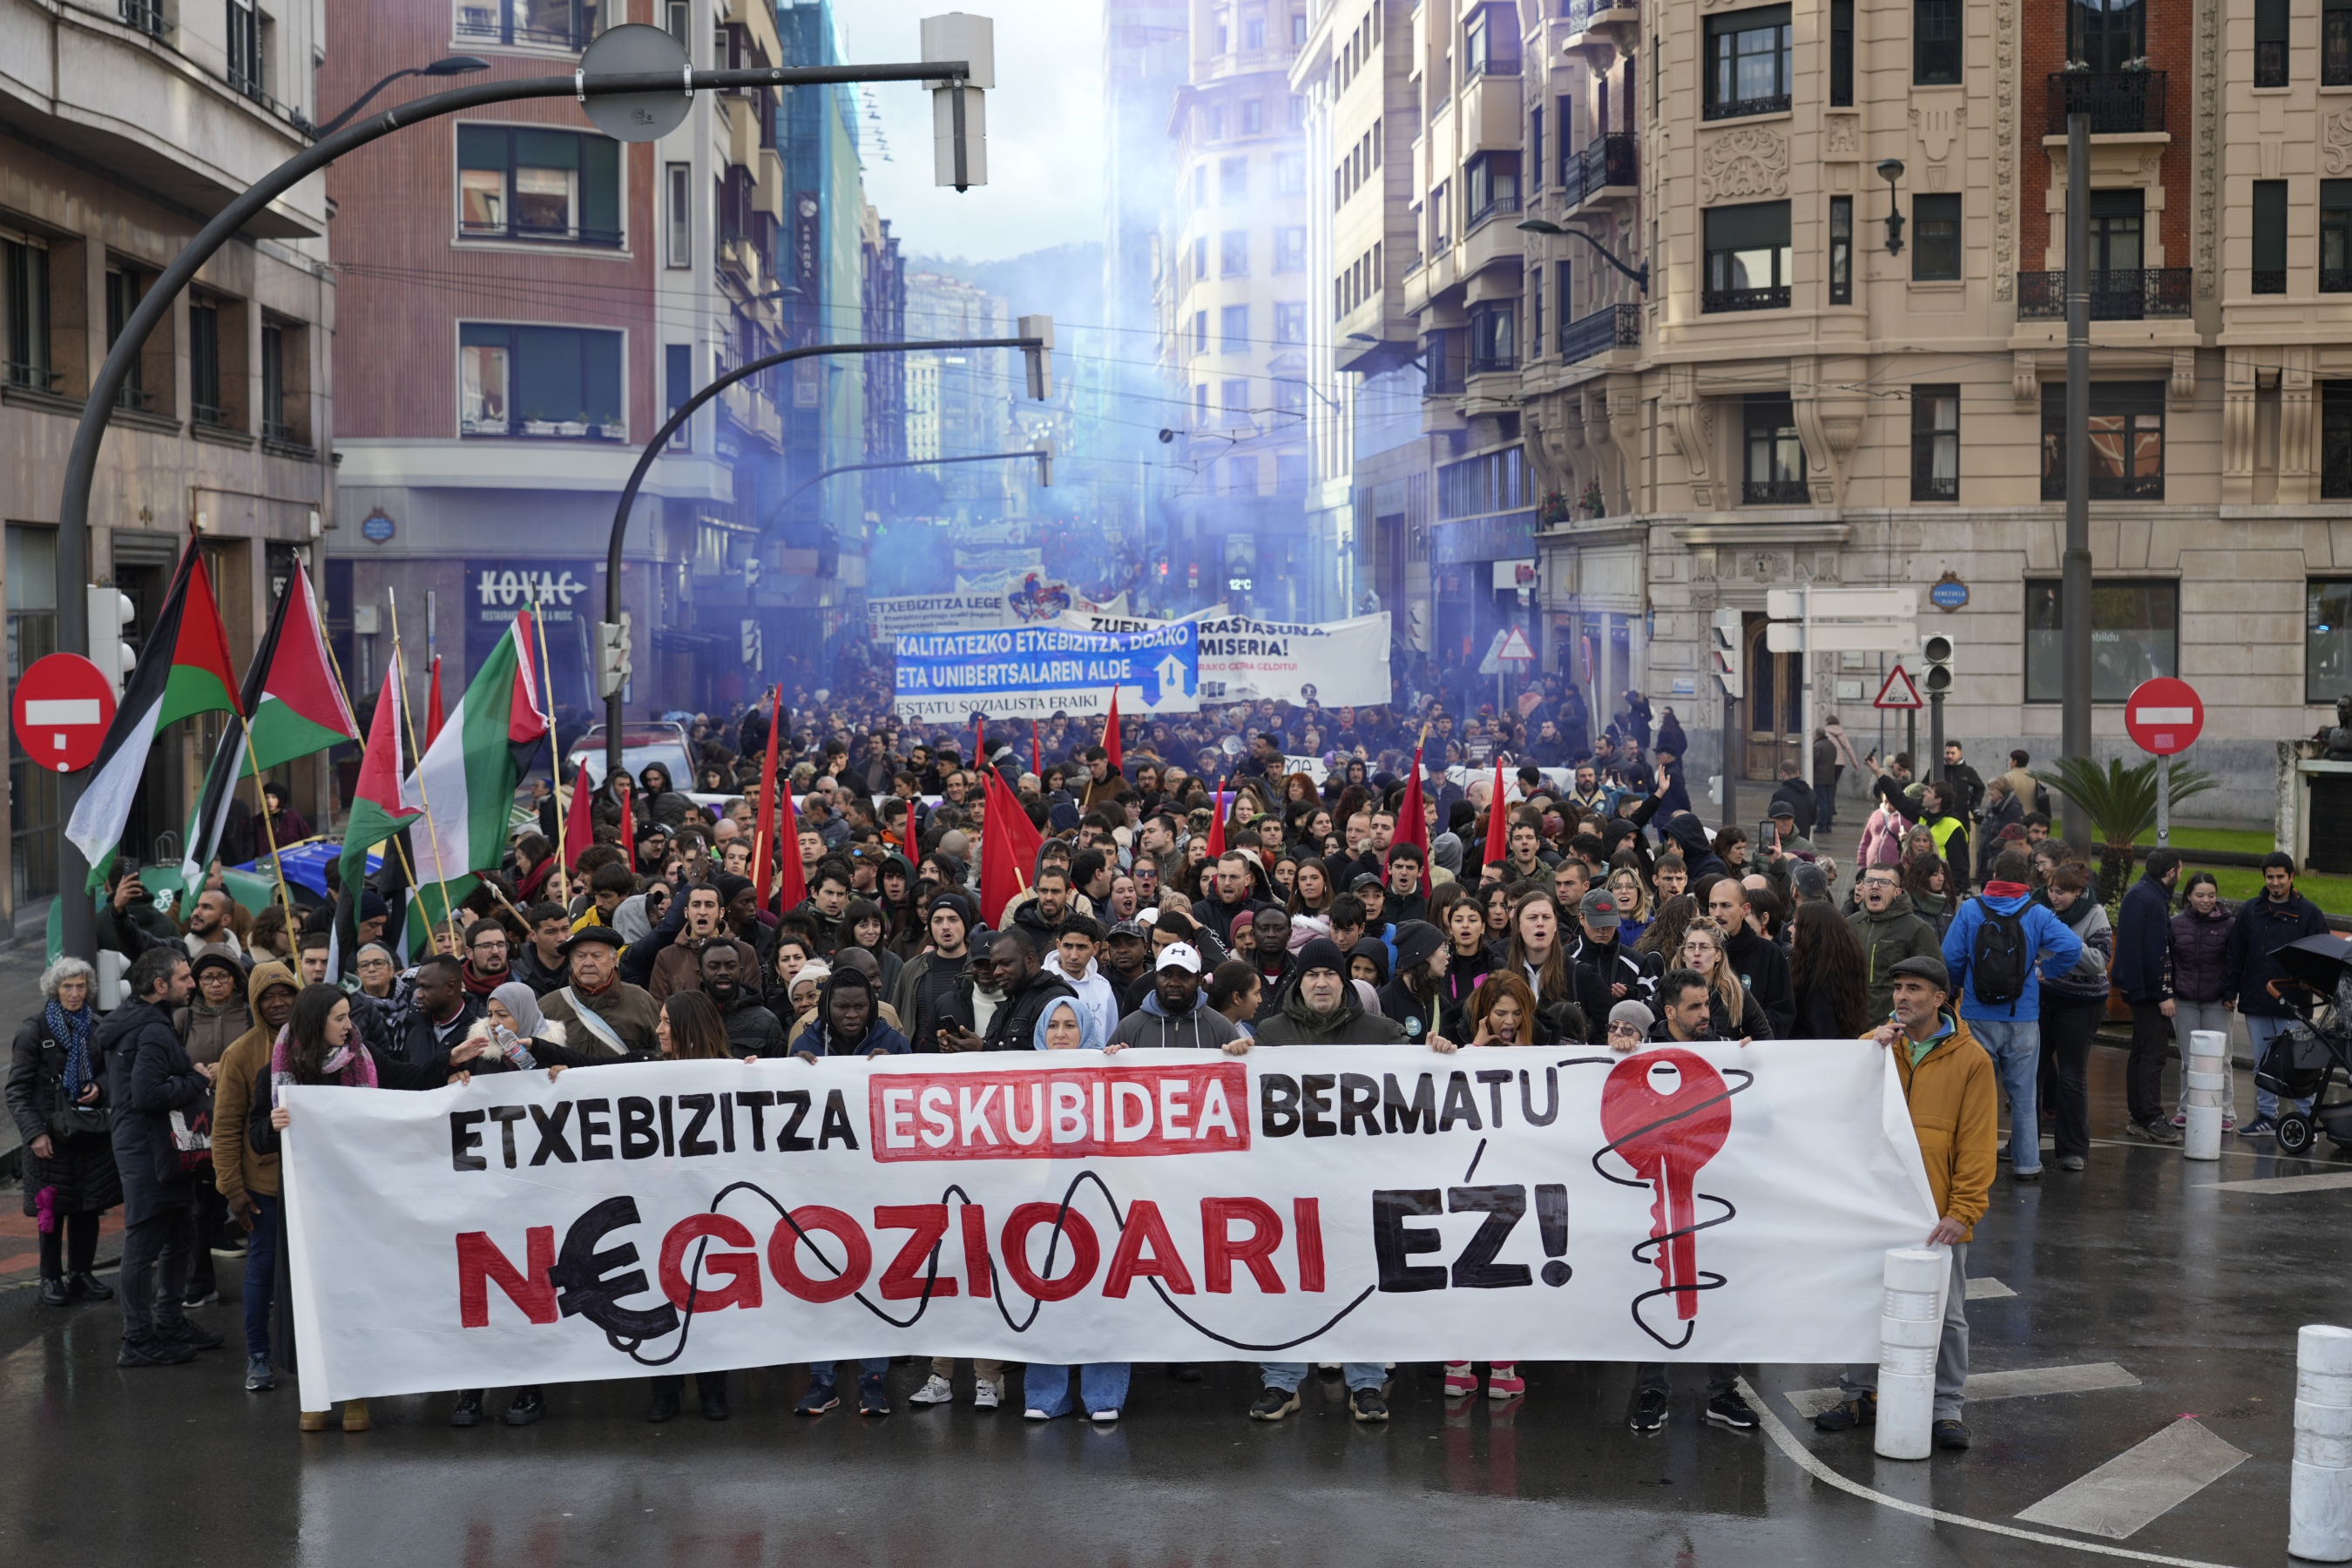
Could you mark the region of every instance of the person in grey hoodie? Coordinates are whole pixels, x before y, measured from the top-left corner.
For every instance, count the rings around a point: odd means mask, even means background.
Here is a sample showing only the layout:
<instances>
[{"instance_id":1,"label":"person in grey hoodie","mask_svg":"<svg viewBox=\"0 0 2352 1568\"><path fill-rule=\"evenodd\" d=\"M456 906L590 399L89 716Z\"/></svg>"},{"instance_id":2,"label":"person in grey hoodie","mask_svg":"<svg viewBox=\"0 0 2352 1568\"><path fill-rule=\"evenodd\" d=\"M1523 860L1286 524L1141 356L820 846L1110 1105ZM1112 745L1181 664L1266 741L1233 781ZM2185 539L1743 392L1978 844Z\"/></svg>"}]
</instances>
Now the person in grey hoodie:
<instances>
[{"instance_id":1,"label":"person in grey hoodie","mask_svg":"<svg viewBox=\"0 0 2352 1568\"><path fill-rule=\"evenodd\" d=\"M1242 1037L1239 1027L1206 1002L1202 995L1202 963L1192 945L1179 942L1159 953L1153 985L1139 1007L1118 1024L1108 1038L1111 1045L1129 1047L1220 1049Z\"/></svg>"}]
</instances>

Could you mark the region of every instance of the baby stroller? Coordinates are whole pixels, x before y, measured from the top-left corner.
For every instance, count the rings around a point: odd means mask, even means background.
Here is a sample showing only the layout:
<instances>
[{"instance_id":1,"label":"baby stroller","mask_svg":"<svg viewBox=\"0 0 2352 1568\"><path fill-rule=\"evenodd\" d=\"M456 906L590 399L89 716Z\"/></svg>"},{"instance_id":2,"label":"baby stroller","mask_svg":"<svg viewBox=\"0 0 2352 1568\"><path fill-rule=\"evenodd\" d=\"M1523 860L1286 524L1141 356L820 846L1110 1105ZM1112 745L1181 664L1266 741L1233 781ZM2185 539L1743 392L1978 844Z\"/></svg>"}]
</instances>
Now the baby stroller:
<instances>
[{"instance_id":1,"label":"baby stroller","mask_svg":"<svg viewBox=\"0 0 2352 1568\"><path fill-rule=\"evenodd\" d=\"M2352 1100L2327 1103L2327 1094L2338 1077L2352 1085L2352 941L2330 933L2298 939L2273 954L2286 974L2281 995L2305 1021L2277 1036L2256 1067L2256 1083L2285 1100L2313 1100L2310 1115L2289 1110L2278 1118L2277 1144L2282 1153L2301 1154L2312 1146L2318 1131L2325 1131L2340 1152L2352 1152Z\"/></svg>"}]
</instances>

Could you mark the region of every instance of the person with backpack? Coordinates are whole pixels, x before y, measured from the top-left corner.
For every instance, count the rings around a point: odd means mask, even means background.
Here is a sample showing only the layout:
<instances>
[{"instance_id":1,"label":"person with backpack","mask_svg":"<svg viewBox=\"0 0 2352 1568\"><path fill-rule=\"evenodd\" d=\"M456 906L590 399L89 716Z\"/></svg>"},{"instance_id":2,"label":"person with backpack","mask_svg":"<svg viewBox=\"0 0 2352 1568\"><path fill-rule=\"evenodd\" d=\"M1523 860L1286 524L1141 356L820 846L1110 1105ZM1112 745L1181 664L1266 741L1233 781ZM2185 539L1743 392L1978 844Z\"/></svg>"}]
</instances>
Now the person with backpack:
<instances>
[{"instance_id":1,"label":"person with backpack","mask_svg":"<svg viewBox=\"0 0 2352 1568\"><path fill-rule=\"evenodd\" d=\"M1960 1017L1993 1061L2011 1119L2010 1163L2014 1180L2032 1182L2042 1176L2036 1096L2040 1050L2040 973L2065 974L2075 967L2083 952L2083 940L2048 908L2032 902L2026 856L2011 849L1998 858L1984 892L1959 906L1942 945L1945 966L1961 996Z\"/></svg>"}]
</instances>

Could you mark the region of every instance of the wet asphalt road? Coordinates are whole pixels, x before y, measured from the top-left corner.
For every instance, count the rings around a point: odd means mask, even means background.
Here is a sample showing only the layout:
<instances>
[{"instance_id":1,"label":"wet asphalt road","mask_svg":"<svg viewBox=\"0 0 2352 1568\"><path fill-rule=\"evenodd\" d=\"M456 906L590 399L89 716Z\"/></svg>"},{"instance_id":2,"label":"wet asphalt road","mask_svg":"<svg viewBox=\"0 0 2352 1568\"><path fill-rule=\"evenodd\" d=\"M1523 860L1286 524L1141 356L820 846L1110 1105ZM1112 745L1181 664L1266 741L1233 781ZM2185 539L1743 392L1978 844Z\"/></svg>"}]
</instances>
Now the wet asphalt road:
<instances>
[{"instance_id":1,"label":"wet asphalt road","mask_svg":"<svg viewBox=\"0 0 2352 1568\"><path fill-rule=\"evenodd\" d=\"M2173 1151L2102 1142L2086 1174L1997 1185L1969 1268L2014 1293L1970 1301L1975 1373L2089 1367L2116 1386L1978 1401L1968 1410L1976 1448L1915 1465L1874 1459L1866 1433L1818 1436L1789 1396L1834 1383L1834 1368L1748 1368L1779 1431L1736 1434L1704 1425L1698 1368L1678 1370L1673 1423L1656 1437L1628 1432L1629 1367L1528 1363L1525 1399L1446 1407L1432 1368L1399 1365L1386 1427L1353 1425L1338 1378L1309 1378L1301 1414L1276 1426L1247 1422L1251 1369L1225 1364L1191 1386L1139 1366L1125 1419L1113 1431L977 1413L966 1403L924 1411L903 1403L926 1369L893 1368L897 1415L793 1417L803 1374L785 1367L737 1375L734 1419L646 1424L643 1384L610 1383L551 1390L550 1417L531 1428L449 1428L445 1396L376 1400L372 1433L299 1435L291 1383L265 1396L241 1391L233 1306L196 1313L233 1342L186 1368L118 1372L112 1304L47 1311L27 1288L0 1293L0 1565L41 1563L647 1565L867 1564L1175 1565L1472 1563L2025 1564L2168 1560L2233 1565L2284 1564L2295 1328L2350 1319L2341 1242L2352 1230L2352 1184L2270 1194L2212 1189L2213 1182L2352 1172L2352 1160L2305 1162L2235 1150L2218 1166L2185 1164ZM2134 1474L2183 1499L2117 1539L2013 1517L2187 1416L2202 1452L2248 1455L2210 1483L2174 1478L2153 1456ZM2121 1051L2094 1053L2095 1138L2121 1137ZM2002 1527L2002 1534L1902 1510L1900 1503ZM1870 1496L1809 1474L1797 1454Z\"/></svg>"}]
</instances>

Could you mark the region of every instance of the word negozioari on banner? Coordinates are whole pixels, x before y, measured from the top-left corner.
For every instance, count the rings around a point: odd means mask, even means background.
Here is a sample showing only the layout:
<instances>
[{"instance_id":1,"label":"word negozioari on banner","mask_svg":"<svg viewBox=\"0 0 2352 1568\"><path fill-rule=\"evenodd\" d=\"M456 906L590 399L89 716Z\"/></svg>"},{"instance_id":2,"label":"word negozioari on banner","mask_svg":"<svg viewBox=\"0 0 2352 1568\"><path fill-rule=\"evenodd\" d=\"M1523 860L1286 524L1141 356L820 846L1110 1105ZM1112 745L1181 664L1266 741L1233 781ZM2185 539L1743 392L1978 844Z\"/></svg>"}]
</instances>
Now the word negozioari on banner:
<instances>
[{"instance_id":1,"label":"word negozioari on banner","mask_svg":"<svg viewBox=\"0 0 2352 1568\"><path fill-rule=\"evenodd\" d=\"M992 717L1045 718L1058 710L1075 716L1106 714L1115 688L1124 713L1179 713L1198 711L1200 638L1195 624L1179 621L1135 632L1101 633L1053 625L901 635L895 643L895 710L900 719L961 723L977 711Z\"/></svg>"},{"instance_id":2,"label":"word negozioari on banner","mask_svg":"<svg viewBox=\"0 0 2352 1568\"><path fill-rule=\"evenodd\" d=\"M1921 1243L1936 1218L1906 1109L1887 1054L1871 1042L1784 1042L1751 1047L1657 1047L1625 1058L1582 1047L1432 1051L1412 1047L1267 1047L1240 1058L1180 1050L660 1063L488 1076L426 1094L309 1086L285 1089L287 1212L304 1408L347 1397L920 1352L1045 1361L1580 1359L1836 1363L1875 1358L1884 1251Z\"/></svg>"}]
</instances>

